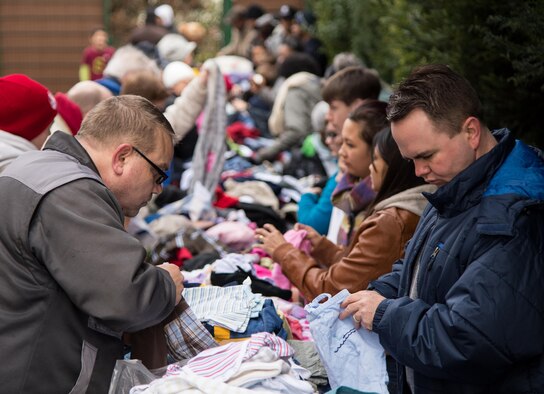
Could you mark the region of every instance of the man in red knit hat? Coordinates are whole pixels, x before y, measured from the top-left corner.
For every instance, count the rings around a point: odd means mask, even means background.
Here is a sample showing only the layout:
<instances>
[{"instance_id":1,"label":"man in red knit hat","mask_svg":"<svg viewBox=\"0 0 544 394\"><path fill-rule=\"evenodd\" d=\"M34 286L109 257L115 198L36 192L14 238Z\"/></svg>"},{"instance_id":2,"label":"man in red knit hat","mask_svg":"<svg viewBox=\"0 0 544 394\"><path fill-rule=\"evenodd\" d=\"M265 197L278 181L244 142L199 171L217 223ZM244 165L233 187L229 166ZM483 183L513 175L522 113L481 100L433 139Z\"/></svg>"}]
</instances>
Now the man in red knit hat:
<instances>
[{"instance_id":1,"label":"man in red knit hat","mask_svg":"<svg viewBox=\"0 0 544 394\"><path fill-rule=\"evenodd\" d=\"M57 113L57 104L55 98L46 87L24 75L14 74L0 78L0 123L0 173L14 159L24 152L41 148L49 134L50 127Z\"/></svg>"}]
</instances>

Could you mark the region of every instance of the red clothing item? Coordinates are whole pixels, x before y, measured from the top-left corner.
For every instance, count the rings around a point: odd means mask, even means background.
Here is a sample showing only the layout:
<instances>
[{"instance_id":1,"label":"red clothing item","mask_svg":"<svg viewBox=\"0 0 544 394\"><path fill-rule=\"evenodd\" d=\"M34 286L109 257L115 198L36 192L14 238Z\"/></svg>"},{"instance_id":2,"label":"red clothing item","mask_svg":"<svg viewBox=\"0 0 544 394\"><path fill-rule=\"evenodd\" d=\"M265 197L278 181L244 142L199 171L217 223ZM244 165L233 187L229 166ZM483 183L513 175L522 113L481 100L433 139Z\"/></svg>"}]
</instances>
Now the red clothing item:
<instances>
[{"instance_id":1,"label":"red clothing item","mask_svg":"<svg viewBox=\"0 0 544 394\"><path fill-rule=\"evenodd\" d=\"M168 262L172 264L174 264L181 268L183 267L183 263L187 260L193 258L193 256L189 249L185 247L183 247L178 249L176 254L176 258L169 261Z\"/></svg>"},{"instance_id":2,"label":"red clothing item","mask_svg":"<svg viewBox=\"0 0 544 394\"><path fill-rule=\"evenodd\" d=\"M243 143L244 139L249 137L250 138L256 138L260 136L259 130L255 128L249 127L242 122L237 121L226 127L227 134L234 142L239 143Z\"/></svg>"},{"instance_id":3,"label":"red clothing item","mask_svg":"<svg viewBox=\"0 0 544 394\"><path fill-rule=\"evenodd\" d=\"M85 64L89 66L90 74L90 79L94 81L103 77L103 72L107 64L115 52L115 48L108 46L102 51L90 46L84 49L81 64Z\"/></svg>"},{"instance_id":4,"label":"red clothing item","mask_svg":"<svg viewBox=\"0 0 544 394\"><path fill-rule=\"evenodd\" d=\"M234 206L239 203L239 199L230 195L226 194L220 186L217 186L215 192L215 201L213 204L214 207L221 208L229 208Z\"/></svg>"}]
</instances>

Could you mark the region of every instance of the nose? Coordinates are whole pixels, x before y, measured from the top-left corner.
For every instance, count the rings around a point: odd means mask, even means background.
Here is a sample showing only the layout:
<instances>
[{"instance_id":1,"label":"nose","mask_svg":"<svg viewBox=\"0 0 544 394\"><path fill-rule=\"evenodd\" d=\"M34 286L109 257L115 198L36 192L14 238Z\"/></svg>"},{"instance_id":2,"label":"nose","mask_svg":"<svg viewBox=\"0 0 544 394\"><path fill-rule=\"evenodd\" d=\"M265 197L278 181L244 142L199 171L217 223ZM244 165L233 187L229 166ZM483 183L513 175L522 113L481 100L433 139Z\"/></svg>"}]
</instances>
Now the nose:
<instances>
[{"instance_id":1,"label":"nose","mask_svg":"<svg viewBox=\"0 0 544 394\"><path fill-rule=\"evenodd\" d=\"M415 174L416 176L420 177L424 177L424 176L429 174L430 173L430 169L429 166L422 162L418 160L414 160Z\"/></svg>"},{"instance_id":2,"label":"nose","mask_svg":"<svg viewBox=\"0 0 544 394\"><path fill-rule=\"evenodd\" d=\"M341 144L339 149L338 151L338 155L342 157L345 157L344 146L344 144Z\"/></svg>"}]
</instances>

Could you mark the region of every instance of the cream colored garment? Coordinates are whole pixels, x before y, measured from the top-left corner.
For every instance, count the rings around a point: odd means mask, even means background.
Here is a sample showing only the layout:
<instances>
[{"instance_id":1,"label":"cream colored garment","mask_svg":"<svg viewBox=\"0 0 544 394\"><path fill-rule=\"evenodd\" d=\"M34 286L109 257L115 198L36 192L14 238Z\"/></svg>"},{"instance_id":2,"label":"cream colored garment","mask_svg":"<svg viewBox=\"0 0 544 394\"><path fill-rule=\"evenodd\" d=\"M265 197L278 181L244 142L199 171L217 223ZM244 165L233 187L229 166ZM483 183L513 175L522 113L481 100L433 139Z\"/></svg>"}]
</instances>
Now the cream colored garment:
<instances>
[{"instance_id":1,"label":"cream colored garment","mask_svg":"<svg viewBox=\"0 0 544 394\"><path fill-rule=\"evenodd\" d=\"M159 237L165 236L176 233L181 230L193 229L194 228L190 220L186 217L182 215L163 215L150 223L149 226L154 233Z\"/></svg>"},{"instance_id":2,"label":"cream colored garment","mask_svg":"<svg viewBox=\"0 0 544 394\"><path fill-rule=\"evenodd\" d=\"M387 208L394 207L406 210L420 216L428 203L428 200L423 196L422 192L433 193L436 191L437 187L429 184L426 184L405 190L381 201L373 208L373 213Z\"/></svg>"},{"instance_id":3,"label":"cream colored garment","mask_svg":"<svg viewBox=\"0 0 544 394\"><path fill-rule=\"evenodd\" d=\"M228 195L239 198L240 201L248 203L255 203L270 207L277 211L279 210L279 201L270 186L264 182L260 181L253 181L237 182L231 178L228 178L224 183L225 190Z\"/></svg>"},{"instance_id":4,"label":"cream colored garment","mask_svg":"<svg viewBox=\"0 0 544 394\"><path fill-rule=\"evenodd\" d=\"M284 108L287 95L290 88L303 86L313 81L316 77L315 75L307 72L299 72L286 79L280 87L271 112L268 122L269 130L273 136L278 136L284 130Z\"/></svg>"},{"instance_id":5,"label":"cream colored garment","mask_svg":"<svg viewBox=\"0 0 544 394\"><path fill-rule=\"evenodd\" d=\"M197 118L205 106L207 91L207 86L203 84L199 77L192 80L182 92L181 96L177 97L173 104L166 108L164 115L172 126L175 132L175 144L185 137L195 124Z\"/></svg>"},{"instance_id":6,"label":"cream colored garment","mask_svg":"<svg viewBox=\"0 0 544 394\"><path fill-rule=\"evenodd\" d=\"M0 173L17 157L25 152L38 150L35 146L29 141L24 138L14 134L1 130L0 131Z\"/></svg>"}]
</instances>

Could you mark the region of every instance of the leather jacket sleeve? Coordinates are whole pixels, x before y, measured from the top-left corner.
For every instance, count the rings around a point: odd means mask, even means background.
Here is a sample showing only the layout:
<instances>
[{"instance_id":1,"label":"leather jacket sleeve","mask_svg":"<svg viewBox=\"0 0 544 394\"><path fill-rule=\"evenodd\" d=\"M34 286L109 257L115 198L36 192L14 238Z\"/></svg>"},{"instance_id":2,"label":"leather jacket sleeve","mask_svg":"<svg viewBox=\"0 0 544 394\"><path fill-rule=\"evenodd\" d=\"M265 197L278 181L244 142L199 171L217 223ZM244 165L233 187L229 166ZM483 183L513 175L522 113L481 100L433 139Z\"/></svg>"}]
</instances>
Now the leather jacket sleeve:
<instances>
[{"instance_id":1,"label":"leather jacket sleeve","mask_svg":"<svg viewBox=\"0 0 544 394\"><path fill-rule=\"evenodd\" d=\"M372 215L365 219L358 230L356 242L348 254L335 262L331 262L330 267L323 267L316 259L306 255L289 245L283 245L276 250L273 255L274 260L280 263L285 274L295 286L299 288L306 297L312 299L324 292L335 294L344 289L354 292L366 289L370 281L391 270L393 263L403 254L406 223L396 213L398 209L392 208ZM416 215L403 210L403 215L408 215L410 221L414 221L413 228L420 217Z\"/></svg>"}]
</instances>

